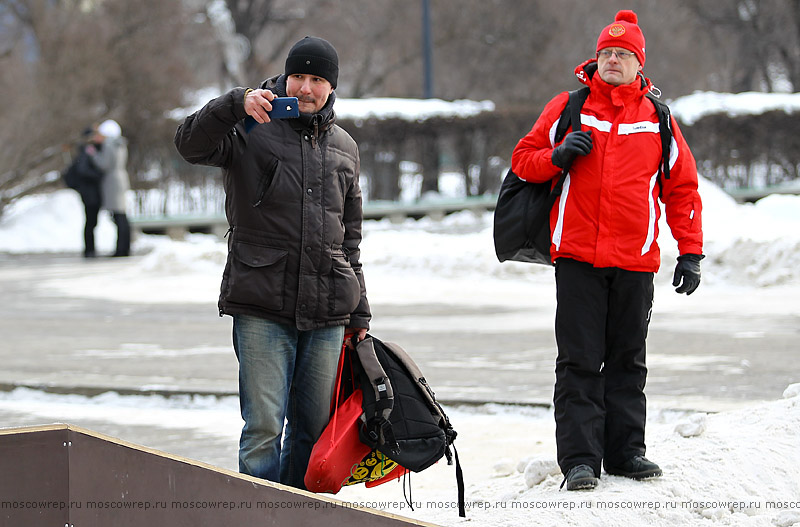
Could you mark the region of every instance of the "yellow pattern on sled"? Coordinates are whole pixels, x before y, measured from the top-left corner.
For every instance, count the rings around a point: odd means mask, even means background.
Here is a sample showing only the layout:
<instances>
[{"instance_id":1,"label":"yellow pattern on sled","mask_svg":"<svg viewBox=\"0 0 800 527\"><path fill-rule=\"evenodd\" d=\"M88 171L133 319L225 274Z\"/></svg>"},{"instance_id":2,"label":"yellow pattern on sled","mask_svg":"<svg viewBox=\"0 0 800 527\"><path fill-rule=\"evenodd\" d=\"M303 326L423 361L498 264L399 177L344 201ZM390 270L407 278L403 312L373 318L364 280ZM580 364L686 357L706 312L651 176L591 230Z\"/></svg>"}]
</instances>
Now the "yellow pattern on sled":
<instances>
[{"instance_id":1,"label":"yellow pattern on sled","mask_svg":"<svg viewBox=\"0 0 800 527\"><path fill-rule=\"evenodd\" d=\"M378 480L384 477L397 467L397 462L385 457L380 451L372 450L362 461L352 467L351 471L351 475L342 485L346 486Z\"/></svg>"}]
</instances>

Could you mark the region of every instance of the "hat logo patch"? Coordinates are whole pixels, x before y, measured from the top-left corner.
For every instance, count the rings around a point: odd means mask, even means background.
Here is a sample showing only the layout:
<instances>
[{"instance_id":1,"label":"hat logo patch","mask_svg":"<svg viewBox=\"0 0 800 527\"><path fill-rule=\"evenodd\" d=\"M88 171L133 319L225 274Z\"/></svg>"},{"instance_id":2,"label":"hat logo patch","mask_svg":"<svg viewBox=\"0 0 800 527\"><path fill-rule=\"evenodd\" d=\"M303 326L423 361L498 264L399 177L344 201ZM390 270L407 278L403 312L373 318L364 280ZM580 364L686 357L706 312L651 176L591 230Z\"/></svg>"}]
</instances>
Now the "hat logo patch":
<instances>
[{"instance_id":1,"label":"hat logo patch","mask_svg":"<svg viewBox=\"0 0 800 527\"><path fill-rule=\"evenodd\" d=\"M613 24L609 29L609 35L613 37L619 37L625 34L626 31L624 26L620 24Z\"/></svg>"}]
</instances>

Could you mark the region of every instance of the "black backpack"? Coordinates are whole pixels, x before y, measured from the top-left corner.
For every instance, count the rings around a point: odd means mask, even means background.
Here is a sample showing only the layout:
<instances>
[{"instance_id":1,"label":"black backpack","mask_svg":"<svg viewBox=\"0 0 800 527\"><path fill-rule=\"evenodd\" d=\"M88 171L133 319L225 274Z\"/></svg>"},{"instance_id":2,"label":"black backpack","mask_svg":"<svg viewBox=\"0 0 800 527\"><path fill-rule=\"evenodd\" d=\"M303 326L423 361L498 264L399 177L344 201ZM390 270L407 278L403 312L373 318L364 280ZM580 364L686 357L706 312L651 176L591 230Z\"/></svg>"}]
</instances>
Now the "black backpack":
<instances>
[{"instance_id":1,"label":"black backpack","mask_svg":"<svg viewBox=\"0 0 800 527\"><path fill-rule=\"evenodd\" d=\"M64 183L68 188L79 191L88 183L96 183L102 178L103 172L97 167L89 154L85 151L85 147L81 147L70 165L62 172L61 176Z\"/></svg>"},{"instance_id":2,"label":"black backpack","mask_svg":"<svg viewBox=\"0 0 800 527\"><path fill-rule=\"evenodd\" d=\"M445 456L450 466L455 458L458 493L459 516L465 516L463 475L454 443L457 434L417 365L401 347L393 343L383 342L369 334L365 339L357 344L354 360L354 374L363 391L363 410L360 440L410 471L419 472L429 467ZM348 384L343 378L343 386Z\"/></svg>"},{"instance_id":3,"label":"black backpack","mask_svg":"<svg viewBox=\"0 0 800 527\"><path fill-rule=\"evenodd\" d=\"M78 191L82 183L78 168L78 158L76 157L70 165L62 172L61 177L66 187Z\"/></svg>"},{"instance_id":4,"label":"black backpack","mask_svg":"<svg viewBox=\"0 0 800 527\"><path fill-rule=\"evenodd\" d=\"M521 179L510 169L505 177L501 187L494 215L494 229L493 234L497 258L501 263L507 260L552 265L550 253L551 237L549 222L549 214L561 191L570 166L566 165L554 187L550 181L539 183L530 183ZM554 138L554 143L560 143L571 124L573 131L580 131L580 111L590 91L589 86L570 92L568 101L560 117ZM647 98L654 104L659 122L662 156L659 166L659 178L669 179L669 157L672 138L669 107L648 93Z\"/></svg>"}]
</instances>

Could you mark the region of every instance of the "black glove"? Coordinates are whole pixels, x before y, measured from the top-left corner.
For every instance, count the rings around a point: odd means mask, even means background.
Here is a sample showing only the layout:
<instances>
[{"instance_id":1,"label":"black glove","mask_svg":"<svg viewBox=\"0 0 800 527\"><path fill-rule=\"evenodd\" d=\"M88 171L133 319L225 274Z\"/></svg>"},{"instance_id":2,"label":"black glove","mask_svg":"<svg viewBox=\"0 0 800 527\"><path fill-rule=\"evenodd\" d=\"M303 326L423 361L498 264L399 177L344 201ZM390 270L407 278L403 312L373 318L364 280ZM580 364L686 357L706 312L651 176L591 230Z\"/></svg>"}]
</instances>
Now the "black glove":
<instances>
[{"instance_id":1,"label":"black glove","mask_svg":"<svg viewBox=\"0 0 800 527\"><path fill-rule=\"evenodd\" d=\"M552 163L562 169L574 160L577 155L587 155L592 149L593 145L591 135L591 131L570 132L559 146L555 147L552 153Z\"/></svg>"},{"instance_id":2,"label":"black glove","mask_svg":"<svg viewBox=\"0 0 800 527\"><path fill-rule=\"evenodd\" d=\"M696 290L700 283L701 276L700 269L700 262L704 257L704 255L690 254L684 254L677 258L678 262L675 271L672 285L677 287L676 292L680 294L685 292L688 296Z\"/></svg>"}]
</instances>

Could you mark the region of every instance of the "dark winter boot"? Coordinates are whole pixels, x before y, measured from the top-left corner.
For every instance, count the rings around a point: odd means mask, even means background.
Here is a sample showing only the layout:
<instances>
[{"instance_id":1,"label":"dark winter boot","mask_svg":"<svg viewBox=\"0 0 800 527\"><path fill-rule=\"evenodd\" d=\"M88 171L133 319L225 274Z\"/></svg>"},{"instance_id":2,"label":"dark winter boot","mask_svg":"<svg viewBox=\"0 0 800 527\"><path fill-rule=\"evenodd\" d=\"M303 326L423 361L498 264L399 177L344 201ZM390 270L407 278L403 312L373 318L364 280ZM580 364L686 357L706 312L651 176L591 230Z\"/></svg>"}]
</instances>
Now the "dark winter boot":
<instances>
[{"instance_id":1,"label":"dark winter boot","mask_svg":"<svg viewBox=\"0 0 800 527\"><path fill-rule=\"evenodd\" d=\"M636 455L626 461L619 466L614 467L606 465L605 469L608 474L618 476L622 476L638 480L658 477L662 476L662 471L658 465L650 461L642 455Z\"/></svg>"},{"instance_id":2,"label":"dark winter boot","mask_svg":"<svg viewBox=\"0 0 800 527\"><path fill-rule=\"evenodd\" d=\"M597 486L598 481L592 468L584 463L573 467L568 471L561 485L562 488L566 482L567 491L580 490L589 490L593 489Z\"/></svg>"}]
</instances>

